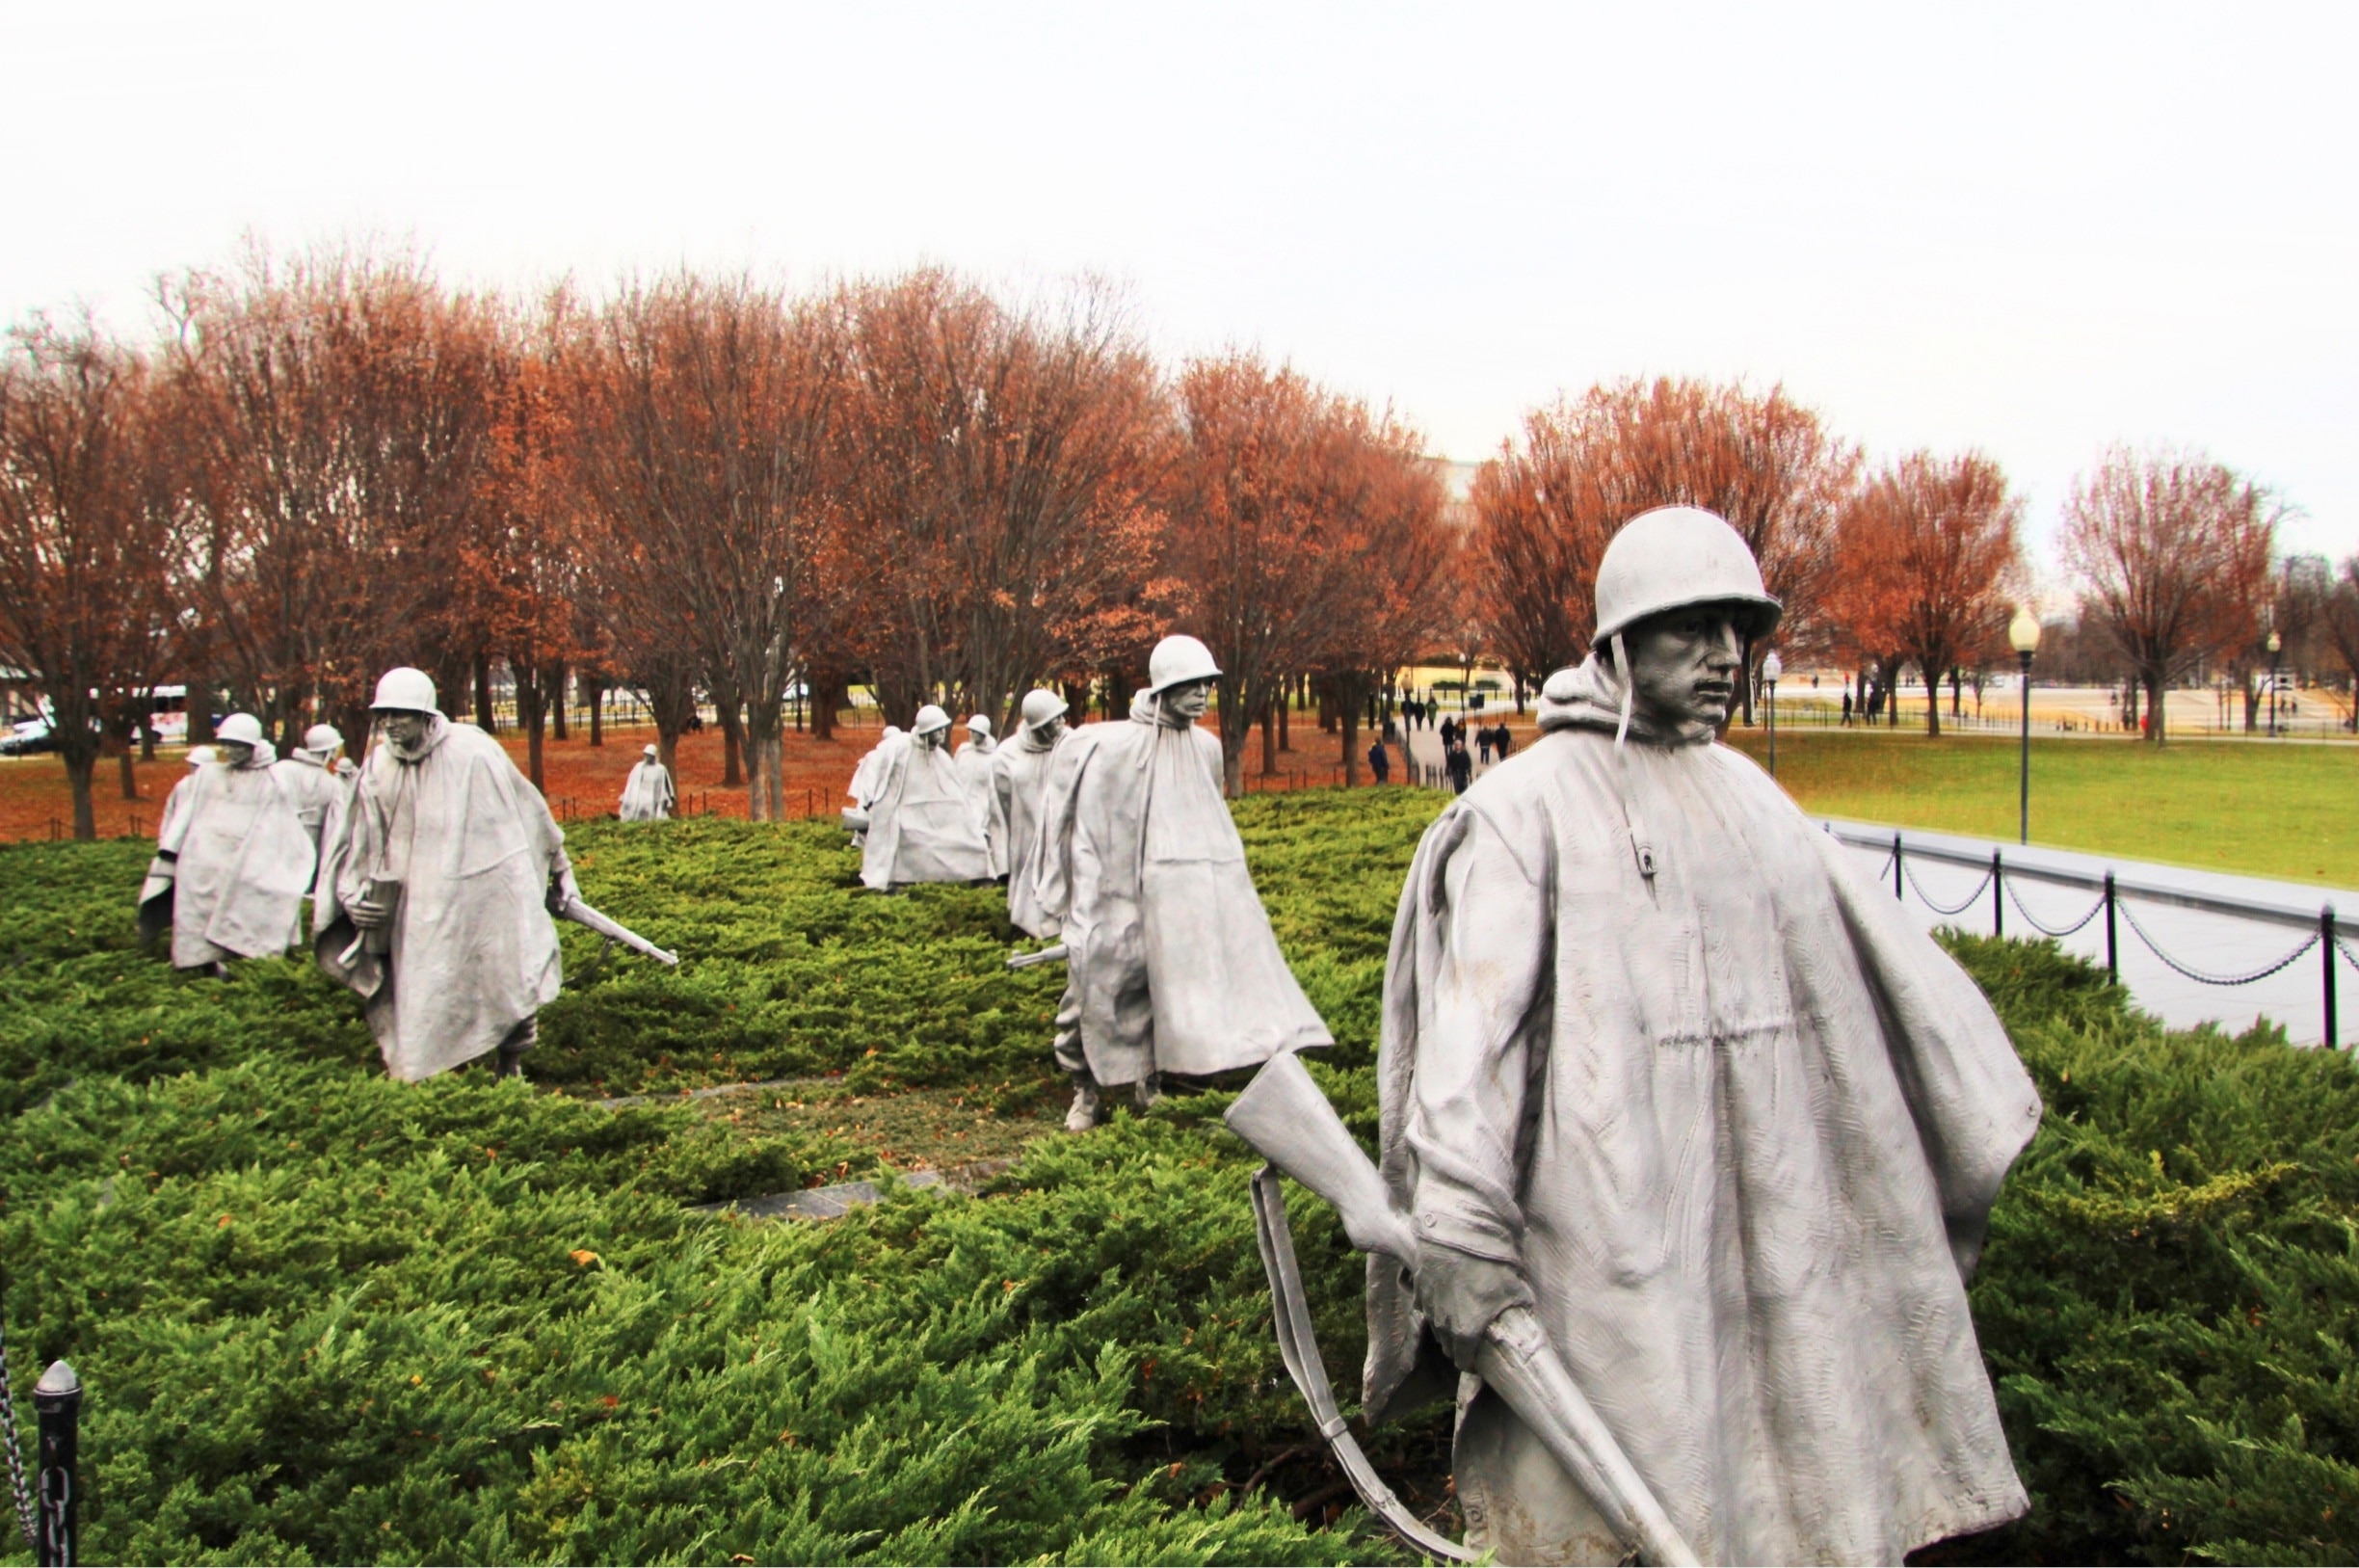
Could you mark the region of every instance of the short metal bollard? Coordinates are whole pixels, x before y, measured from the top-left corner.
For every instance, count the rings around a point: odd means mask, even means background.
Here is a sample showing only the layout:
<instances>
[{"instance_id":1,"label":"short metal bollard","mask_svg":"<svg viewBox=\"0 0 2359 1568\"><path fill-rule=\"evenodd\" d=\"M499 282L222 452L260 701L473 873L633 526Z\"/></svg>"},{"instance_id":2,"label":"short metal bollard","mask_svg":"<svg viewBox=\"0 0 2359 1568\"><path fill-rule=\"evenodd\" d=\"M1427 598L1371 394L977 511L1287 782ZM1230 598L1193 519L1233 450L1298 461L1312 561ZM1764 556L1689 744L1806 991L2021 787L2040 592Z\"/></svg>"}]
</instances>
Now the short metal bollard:
<instances>
[{"instance_id":1,"label":"short metal bollard","mask_svg":"<svg viewBox=\"0 0 2359 1568\"><path fill-rule=\"evenodd\" d=\"M61 1359L51 1364L35 1388L35 1403L39 1431L37 1493L39 1512L35 1557L40 1568L68 1568L76 1561L76 1470L78 1417L83 1392L77 1376L68 1364Z\"/></svg>"}]
</instances>

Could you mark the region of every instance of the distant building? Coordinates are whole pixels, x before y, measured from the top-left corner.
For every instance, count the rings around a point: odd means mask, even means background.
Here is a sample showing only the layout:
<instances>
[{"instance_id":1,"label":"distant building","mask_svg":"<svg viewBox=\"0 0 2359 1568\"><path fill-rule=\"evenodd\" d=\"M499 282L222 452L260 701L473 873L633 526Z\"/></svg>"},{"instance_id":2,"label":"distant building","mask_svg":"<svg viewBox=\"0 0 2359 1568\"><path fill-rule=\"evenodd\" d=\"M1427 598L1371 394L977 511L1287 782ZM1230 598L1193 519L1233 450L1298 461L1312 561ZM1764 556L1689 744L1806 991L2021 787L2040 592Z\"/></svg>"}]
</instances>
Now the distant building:
<instances>
[{"instance_id":1,"label":"distant building","mask_svg":"<svg viewBox=\"0 0 2359 1568\"><path fill-rule=\"evenodd\" d=\"M1471 493L1474 479L1482 465L1476 463L1456 461L1438 456L1428 459L1445 487L1445 498L1442 518L1445 525L1462 535L1471 530L1475 518Z\"/></svg>"}]
</instances>

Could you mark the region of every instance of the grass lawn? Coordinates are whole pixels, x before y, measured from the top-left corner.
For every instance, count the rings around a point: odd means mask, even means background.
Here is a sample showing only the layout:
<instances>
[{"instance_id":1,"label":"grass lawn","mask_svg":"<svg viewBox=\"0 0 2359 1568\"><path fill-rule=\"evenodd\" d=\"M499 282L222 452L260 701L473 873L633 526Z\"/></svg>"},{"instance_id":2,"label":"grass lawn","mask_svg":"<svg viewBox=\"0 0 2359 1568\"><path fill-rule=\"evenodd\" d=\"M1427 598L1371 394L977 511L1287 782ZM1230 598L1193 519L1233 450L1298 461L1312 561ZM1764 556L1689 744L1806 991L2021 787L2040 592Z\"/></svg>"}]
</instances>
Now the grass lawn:
<instances>
[{"instance_id":1,"label":"grass lawn","mask_svg":"<svg viewBox=\"0 0 2359 1568\"><path fill-rule=\"evenodd\" d=\"M2129 741L2043 739L2031 740L2031 839L2036 843L2215 870L2359 889L2359 746L2177 740L2162 750ZM2015 837L2018 824L2018 744L2006 739L1811 730L1779 734L1779 779L1810 812L2006 839ZM1760 731L1732 730L1730 739L1758 760L1765 759L1766 738Z\"/></svg>"}]
</instances>

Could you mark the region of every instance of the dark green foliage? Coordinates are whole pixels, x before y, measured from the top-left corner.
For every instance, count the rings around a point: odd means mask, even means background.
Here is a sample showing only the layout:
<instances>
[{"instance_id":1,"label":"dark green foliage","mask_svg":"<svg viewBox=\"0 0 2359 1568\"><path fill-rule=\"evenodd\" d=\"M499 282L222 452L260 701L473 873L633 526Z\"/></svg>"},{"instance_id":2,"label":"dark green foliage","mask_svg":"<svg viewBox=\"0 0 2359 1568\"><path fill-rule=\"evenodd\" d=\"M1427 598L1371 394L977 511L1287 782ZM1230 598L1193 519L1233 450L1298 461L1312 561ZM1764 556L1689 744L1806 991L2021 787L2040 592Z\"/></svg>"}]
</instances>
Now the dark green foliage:
<instances>
[{"instance_id":1,"label":"dark green foliage","mask_svg":"<svg viewBox=\"0 0 2359 1568\"><path fill-rule=\"evenodd\" d=\"M613 1110L558 1093L666 1093L702 1081L837 1074L844 1093L936 1085L974 1105L1036 1103L1054 1088L1045 1043L1061 972L1001 966L1014 938L993 889L866 895L834 830L707 821L574 830L584 890L603 908L688 960L667 972L568 930L569 993L546 1014L532 1089L464 1072L419 1086L385 1081L351 1001L297 961L240 966L227 981L178 977L130 941L135 845L0 849L0 1261L21 1397L42 1360L70 1356L93 1392L84 1424L90 1555L129 1560L1308 1561L1398 1556L1356 1513L1320 1529L1242 1480L1313 1439L1277 1365L1242 1184L1254 1162L1217 1127L1225 1092L1178 1097L1084 1138L1050 1138L976 1200L908 1190L831 1226L742 1223L682 1207L873 1168L873 1155L817 1132L744 1136L674 1103ZM1974 1300L2020 1465L2038 1501L2025 1524L1940 1555L2040 1560L2346 1557L2359 1417L2350 1372L2359 1092L2346 1060L2254 1037L2161 1031L2092 970L2046 946L1962 939L1954 943L2014 1030L2051 1111L2002 1199ZM1339 1042L1317 1074L1356 1127L1369 1128L1382 965L1403 867L1439 796L1373 790L1254 798L1236 810L1278 935ZM1293 1220L1332 1371L1349 1392L1363 1348L1358 1264L1324 1208L1294 1193ZM1432 1475L1446 1454L1447 1412L1433 1412L1374 1445L1390 1474ZM1292 1495L1317 1489L1316 1457L1297 1460Z\"/></svg>"}]
</instances>

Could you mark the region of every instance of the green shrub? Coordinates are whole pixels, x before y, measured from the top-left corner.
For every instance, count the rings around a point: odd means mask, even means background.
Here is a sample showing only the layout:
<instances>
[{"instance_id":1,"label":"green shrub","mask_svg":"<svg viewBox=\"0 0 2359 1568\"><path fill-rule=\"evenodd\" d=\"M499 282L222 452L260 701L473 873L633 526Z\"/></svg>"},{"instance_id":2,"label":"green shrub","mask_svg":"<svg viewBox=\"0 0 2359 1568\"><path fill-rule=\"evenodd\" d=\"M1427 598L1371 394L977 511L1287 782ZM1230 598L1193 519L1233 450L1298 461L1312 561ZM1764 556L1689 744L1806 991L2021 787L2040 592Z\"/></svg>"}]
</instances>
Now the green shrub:
<instances>
[{"instance_id":1,"label":"green shrub","mask_svg":"<svg viewBox=\"0 0 2359 1568\"><path fill-rule=\"evenodd\" d=\"M297 960L239 966L226 981L179 977L130 940L136 845L0 849L0 1275L22 1396L42 1359L66 1354L83 1374L89 1555L141 1560L1325 1560L1399 1557L1355 1512L1321 1528L1242 1480L1316 1441L1278 1366L1243 1186L1254 1161L1217 1127L1226 1092L1175 1097L1086 1138L1047 1140L977 1199L906 1189L830 1226L740 1222L683 1205L810 1183L868 1155L828 1135L741 1135L670 1102L610 1109L572 1095L658 1094L713 1080L831 1074L859 1093L932 1085L1008 1104L1054 1091L1045 1042L1061 973L1001 965L1015 939L993 889L865 894L834 830L705 821L572 832L588 895L685 960L669 971L566 932L570 988L546 1015L534 1089L465 1072L417 1086L386 1081L351 1001ZM2050 1109L2002 1197L1973 1301L2034 1513L2013 1528L1938 1550L1946 1560L2332 1559L2351 1555L2351 1305L2359 1279L2359 1089L2344 1057L2289 1050L2277 1035L2162 1031L2095 971L2049 946L1958 938L1952 944L2007 1020ZM1252 798L1236 813L1279 937L1339 1044L1313 1071L1365 1136L1384 955L1402 868L1439 796L1393 789ZM1358 1263L1324 1207L1296 1191L1289 1204L1331 1371L1351 1390L1363 1347ZM1395 1476L1445 1464L1448 1415L1436 1411L1373 1445Z\"/></svg>"}]
</instances>

